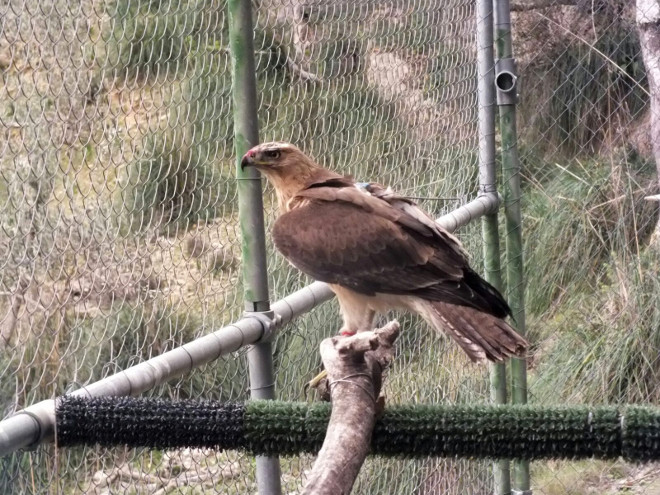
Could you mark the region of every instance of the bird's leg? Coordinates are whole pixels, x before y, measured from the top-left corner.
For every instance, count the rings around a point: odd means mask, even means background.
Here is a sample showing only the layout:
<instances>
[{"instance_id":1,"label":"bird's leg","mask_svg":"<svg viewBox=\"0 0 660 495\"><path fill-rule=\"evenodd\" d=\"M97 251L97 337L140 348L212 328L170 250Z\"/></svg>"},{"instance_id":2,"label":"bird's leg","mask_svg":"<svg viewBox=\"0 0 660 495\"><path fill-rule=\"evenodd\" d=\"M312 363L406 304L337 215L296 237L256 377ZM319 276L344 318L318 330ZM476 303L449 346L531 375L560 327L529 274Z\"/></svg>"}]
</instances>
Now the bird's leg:
<instances>
[{"instance_id":1,"label":"bird's leg","mask_svg":"<svg viewBox=\"0 0 660 495\"><path fill-rule=\"evenodd\" d=\"M340 335L345 337L352 336L359 332L368 331L373 330L373 324L377 313L358 298L350 297L341 297L344 295L338 292L337 295L344 321L343 325L339 332ZM306 384L305 389L313 388L317 388L320 384L327 377L327 373L324 369L310 381Z\"/></svg>"},{"instance_id":2,"label":"bird's leg","mask_svg":"<svg viewBox=\"0 0 660 495\"><path fill-rule=\"evenodd\" d=\"M351 320L347 321L346 314L344 314L344 324L339 332L341 336L352 336L359 332L369 331L373 330L373 323L375 319L376 312L368 307L358 318L351 318Z\"/></svg>"},{"instance_id":3,"label":"bird's leg","mask_svg":"<svg viewBox=\"0 0 660 495\"><path fill-rule=\"evenodd\" d=\"M304 388L305 392L311 388L315 389L319 387L319 386L323 381L327 379L327 370L324 369L305 385Z\"/></svg>"},{"instance_id":4,"label":"bird's leg","mask_svg":"<svg viewBox=\"0 0 660 495\"><path fill-rule=\"evenodd\" d=\"M342 336L352 336L359 332L373 330L373 325L376 313L369 305L365 297L351 291L349 292L337 292L337 296L343 318L343 325L339 332Z\"/></svg>"}]
</instances>

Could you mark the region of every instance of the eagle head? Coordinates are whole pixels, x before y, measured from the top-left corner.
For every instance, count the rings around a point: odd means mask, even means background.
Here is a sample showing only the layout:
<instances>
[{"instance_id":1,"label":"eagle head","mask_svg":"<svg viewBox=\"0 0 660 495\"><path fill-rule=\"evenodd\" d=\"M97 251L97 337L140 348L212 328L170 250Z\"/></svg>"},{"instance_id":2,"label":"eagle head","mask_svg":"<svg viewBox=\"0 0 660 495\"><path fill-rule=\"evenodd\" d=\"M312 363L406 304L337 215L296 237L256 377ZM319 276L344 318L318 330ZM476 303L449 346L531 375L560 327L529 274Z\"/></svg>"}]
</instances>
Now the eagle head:
<instances>
[{"instance_id":1,"label":"eagle head","mask_svg":"<svg viewBox=\"0 0 660 495\"><path fill-rule=\"evenodd\" d=\"M299 172L303 172L317 168L318 166L298 148L292 144L284 142L270 142L260 144L250 149L243 157L241 161L241 168L244 169L251 166L256 168L268 177L275 175L292 175Z\"/></svg>"},{"instance_id":2,"label":"eagle head","mask_svg":"<svg viewBox=\"0 0 660 495\"><path fill-rule=\"evenodd\" d=\"M253 167L259 170L269 181L275 189L281 208L286 209L286 205L290 199L307 186L319 172L324 170L294 145L286 142L270 142L260 144L250 149L243 157L241 161L241 169Z\"/></svg>"}]
</instances>

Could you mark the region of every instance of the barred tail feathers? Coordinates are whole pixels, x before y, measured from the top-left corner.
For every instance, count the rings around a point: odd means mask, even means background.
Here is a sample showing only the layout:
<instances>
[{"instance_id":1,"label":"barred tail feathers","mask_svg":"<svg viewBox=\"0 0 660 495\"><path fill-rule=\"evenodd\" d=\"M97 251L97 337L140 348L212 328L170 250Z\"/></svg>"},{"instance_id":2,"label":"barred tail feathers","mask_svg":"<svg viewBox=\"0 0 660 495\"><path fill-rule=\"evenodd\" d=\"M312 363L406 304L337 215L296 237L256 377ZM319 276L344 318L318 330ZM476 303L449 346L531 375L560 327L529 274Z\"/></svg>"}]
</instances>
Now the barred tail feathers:
<instances>
[{"instance_id":1,"label":"barred tail feathers","mask_svg":"<svg viewBox=\"0 0 660 495\"><path fill-rule=\"evenodd\" d=\"M472 361L479 362L487 361L500 362L511 356L523 356L528 346L527 341L521 336L503 319L467 306L463 306L436 301L426 301L424 315L427 320L437 329L452 337L467 354Z\"/></svg>"}]
</instances>

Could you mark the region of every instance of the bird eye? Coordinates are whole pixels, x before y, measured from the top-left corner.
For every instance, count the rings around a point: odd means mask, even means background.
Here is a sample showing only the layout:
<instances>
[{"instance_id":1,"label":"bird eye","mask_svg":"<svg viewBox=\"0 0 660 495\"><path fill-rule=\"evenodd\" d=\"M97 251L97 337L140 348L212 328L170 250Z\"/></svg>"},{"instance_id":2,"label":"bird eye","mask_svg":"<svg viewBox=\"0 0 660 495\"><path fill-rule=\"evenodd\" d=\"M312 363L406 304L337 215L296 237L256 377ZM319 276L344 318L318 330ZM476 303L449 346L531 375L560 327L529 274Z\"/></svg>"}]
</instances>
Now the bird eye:
<instances>
[{"instance_id":1,"label":"bird eye","mask_svg":"<svg viewBox=\"0 0 660 495\"><path fill-rule=\"evenodd\" d=\"M280 156L280 151L276 150L268 150L270 151L265 151L264 154L267 158L274 159L278 159Z\"/></svg>"}]
</instances>

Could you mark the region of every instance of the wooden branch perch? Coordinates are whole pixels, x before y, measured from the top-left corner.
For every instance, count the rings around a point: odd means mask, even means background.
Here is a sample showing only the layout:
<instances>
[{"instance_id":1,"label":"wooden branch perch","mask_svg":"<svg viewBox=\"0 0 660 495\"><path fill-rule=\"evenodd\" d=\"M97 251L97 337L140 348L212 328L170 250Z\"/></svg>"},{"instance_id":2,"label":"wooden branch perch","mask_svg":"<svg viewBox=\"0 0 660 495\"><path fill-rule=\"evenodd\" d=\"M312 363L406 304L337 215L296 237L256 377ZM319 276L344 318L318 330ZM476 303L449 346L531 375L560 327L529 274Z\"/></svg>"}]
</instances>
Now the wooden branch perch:
<instances>
[{"instance_id":1,"label":"wooden branch perch","mask_svg":"<svg viewBox=\"0 0 660 495\"><path fill-rule=\"evenodd\" d=\"M323 340L320 347L322 360L328 373L328 381L332 402L332 411L325 439L303 492L304 495L348 495L370 448L371 436L376 421L377 407L377 399L380 393L383 371L393 359L393 344L399 334L400 328L398 322L392 321L382 328L368 332L362 332L350 337L335 337Z\"/></svg>"}]
</instances>

